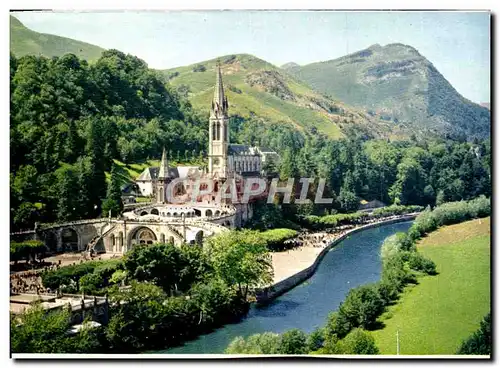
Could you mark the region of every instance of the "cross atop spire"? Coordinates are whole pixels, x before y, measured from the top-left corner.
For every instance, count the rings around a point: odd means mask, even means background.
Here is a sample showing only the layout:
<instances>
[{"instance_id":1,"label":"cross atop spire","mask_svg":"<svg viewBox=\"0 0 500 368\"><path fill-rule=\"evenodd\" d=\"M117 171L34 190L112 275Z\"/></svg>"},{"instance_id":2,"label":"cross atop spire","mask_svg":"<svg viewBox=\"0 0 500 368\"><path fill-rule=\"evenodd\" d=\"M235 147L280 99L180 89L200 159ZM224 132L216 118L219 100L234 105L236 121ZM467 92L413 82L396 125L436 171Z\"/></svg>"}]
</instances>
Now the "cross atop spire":
<instances>
[{"instance_id":1,"label":"cross atop spire","mask_svg":"<svg viewBox=\"0 0 500 368\"><path fill-rule=\"evenodd\" d=\"M216 81L213 100L212 105L212 112L217 116L223 115L227 115L228 104L227 99L225 95L224 90L220 65L220 61L217 59L216 70Z\"/></svg>"},{"instance_id":2,"label":"cross atop spire","mask_svg":"<svg viewBox=\"0 0 500 368\"><path fill-rule=\"evenodd\" d=\"M169 170L167 158L165 147L163 149L162 157L159 170L158 178L161 179L167 178Z\"/></svg>"}]
</instances>

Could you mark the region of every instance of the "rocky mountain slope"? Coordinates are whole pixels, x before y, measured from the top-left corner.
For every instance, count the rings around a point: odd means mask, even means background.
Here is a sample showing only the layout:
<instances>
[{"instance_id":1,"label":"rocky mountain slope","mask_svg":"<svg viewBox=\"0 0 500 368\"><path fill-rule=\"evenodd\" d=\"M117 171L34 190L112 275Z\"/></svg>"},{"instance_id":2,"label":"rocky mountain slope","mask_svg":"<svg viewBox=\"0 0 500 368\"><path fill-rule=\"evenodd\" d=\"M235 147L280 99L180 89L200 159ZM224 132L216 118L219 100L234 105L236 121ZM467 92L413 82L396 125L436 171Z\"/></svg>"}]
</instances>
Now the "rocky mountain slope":
<instances>
[{"instance_id":1,"label":"rocky mountain slope","mask_svg":"<svg viewBox=\"0 0 500 368\"><path fill-rule=\"evenodd\" d=\"M346 103L365 110L370 114L377 114L404 130L424 131L440 135L467 138L488 136L490 129L490 110L463 98L439 72L432 63L411 46L400 44L392 44L381 46L377 44L368 48L334 60L299 66L285 64L284 70L308 84L321 93L329 94Z\"/></svg>"},{"instance_id":2,"label":"rocky mountain slope","mask_svg":"<svg viewBox=\"0 0 500 368\"><path fill-rule=\"evenodd\" d=\"M339 138L351 132L373 137L403 136L407 133L393 128L391 124L379 118L315 91L283 70L263 60L247 54L221 56L220 59L224 83L230 106L230 114L245 117L256 117L268 122L278 122L289 123L302 130L322 132L332 138ZM214 59L187 66L163 71L171 84L182 94L187 96L195 108L208 111L213 92L217 59Z\"/></svg>"}]
</instances>

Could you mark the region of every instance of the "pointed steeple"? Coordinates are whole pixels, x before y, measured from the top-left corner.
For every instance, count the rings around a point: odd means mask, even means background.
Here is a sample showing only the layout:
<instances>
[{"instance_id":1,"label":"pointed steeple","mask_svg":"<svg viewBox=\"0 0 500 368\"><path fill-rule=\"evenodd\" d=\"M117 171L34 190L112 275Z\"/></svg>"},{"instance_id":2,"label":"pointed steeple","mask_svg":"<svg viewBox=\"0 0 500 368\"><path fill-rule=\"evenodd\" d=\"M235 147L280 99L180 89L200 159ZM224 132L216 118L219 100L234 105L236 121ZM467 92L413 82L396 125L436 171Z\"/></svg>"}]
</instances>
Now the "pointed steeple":
<instances>
[{"instance_id":1,"label":"pointed steeple","mask_svg":"<svg viewBox=\"0 0 500 368\"><path fill-rule=\"evenodd\" d=\"M159 179L163 179L168 177L169 169L168 165L167 156L165 148L163 148L162 158L161 160L158 177Z\"/></svg>"},{"instance_id":2,"label":"pointed steeple","mask_svg":"<svg viewBox=\"0 0 500 368\"><path fill-rule=\"evenodd\" d=\"M227 110L228 106L227 97L225 96L220 65L220 61L217 61L216 70L216 81L215 85L214 96L212 104L212 111L216 116L225 115L227 114Z\"/></svg>"}]
</instances>

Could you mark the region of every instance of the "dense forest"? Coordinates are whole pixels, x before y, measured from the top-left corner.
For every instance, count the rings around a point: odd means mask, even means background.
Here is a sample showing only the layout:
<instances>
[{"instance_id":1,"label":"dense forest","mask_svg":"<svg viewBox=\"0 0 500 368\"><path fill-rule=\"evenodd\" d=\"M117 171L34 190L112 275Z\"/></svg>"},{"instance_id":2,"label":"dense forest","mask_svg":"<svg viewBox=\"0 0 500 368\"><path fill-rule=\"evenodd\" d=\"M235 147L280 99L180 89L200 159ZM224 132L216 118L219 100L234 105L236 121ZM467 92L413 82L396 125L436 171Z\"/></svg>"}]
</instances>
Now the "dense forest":
<instances>
[{"instance_id":1,"label":"dense forest","mask_svg":"<svg viewBox=\"0 0 500 368\"><path fill-rule=\"evenodd\" d=\"M11 109L10 140L11 149L10 178L11 225L14 230L32 228L36 221L49 222L97 217L102 213L102 205L112 192L107 186L105 173L112 171L113 158L128 164L158 157L165 146L169 152L183 152L198 156L203 155L207 148L208 116L193 109L189 102L170 86L162 75L150 69L141 59L110 49L91 65L71 54L50 59L32 56L10 57ZM489 141L413 140L403 141L369 140L353 136L333 141L315 130L299 130L286 123L269 123L257 116L247 119L231 116L231 141L235 143L255 144L275 149L281 156L280 166L267 169L278 173L280 178L301 177L326 178L328 196L335 198L334 204L328 208L305 205L288 207L285 213L318 214L355 211L361 200L379 199L385 203L431 205L491 194L491 150ZM312 185L311 193L317 189Z\"/></svg>"},{"instance_id":2,"label":"dense forest","mask_svg":"<svg viewBox=\"0 0 500 368\"><path fill-rule=\"evenodd\" d=\"M207 142L204 126L205 119L196 114L186 100L182 100L165 83L162 76L149 69L141 59L114 50L104 52L97 62L91 65L71 54L50 59L32 56L10 57L11 109L10 139L11 153L10 169L11 177L11 216L13 228L31 228L36 220L46 222L94 217L100 214L102 201L106 196L105 172L110 171L113 159L119 159L126 163L138 161L157 156L164 146L175 152L199 152L206 148Z\"/></svg>"}]
</instances>

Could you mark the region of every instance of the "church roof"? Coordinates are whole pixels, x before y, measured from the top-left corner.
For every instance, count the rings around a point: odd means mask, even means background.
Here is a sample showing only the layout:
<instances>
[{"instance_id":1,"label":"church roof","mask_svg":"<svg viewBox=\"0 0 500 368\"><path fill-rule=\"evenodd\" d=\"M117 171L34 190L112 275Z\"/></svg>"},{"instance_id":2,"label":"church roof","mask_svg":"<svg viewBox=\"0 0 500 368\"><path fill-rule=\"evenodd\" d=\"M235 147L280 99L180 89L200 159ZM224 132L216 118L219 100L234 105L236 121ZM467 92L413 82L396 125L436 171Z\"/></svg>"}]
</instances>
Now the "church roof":
<instances>
[{"instance_id":1,"label":"church roof","mask_svg":"<svg viewBox=\"0 0 500 368\"><path fill-rule=\"evenodd\" d=\"M240 144L230 144L228 148L228 152L229 154L238 155L259 155L263 153L267 154L272 153L276 154L277 153L273 150L267 147L262 147L258 146L254 147L246 145Z\"/></svg>"},{"instance_id":2,"label":"church roof","mask_svg":"<svg viewBox=\"0 0 500 368\"><path fill-rule=\"evenodd\" d=\"M168 168L168 178L179 178L183 179L191 176L195 176L200 175L201 171L198 166L180 166L173 168ZM151 181L159 178L160 167L149 167L144 170L136 180L139 181Z\"/></svg>"},{"instance_id":3,"label":"church roof","mask_svg":"<svg viewBox=\"0 0 500 368\"><path fill-rule=\"evenodd\" d=\"M144 170L136 180L139 181L149 181L154 180L158 178L159 168L160 167L149 167L145 169Z\"/></svg>"},{"instance_id":4,"label":"church roof","mask_svg":"<svg viewBox=\"0 0 500 368\"><path fill-rule=\"evenodd\" d=\"M238 155L255 155L256 153L253 149L252 147L246 145L238 144L230 144L228 148L228 152L229 154Z\"/></svg>"}]
</instances>

